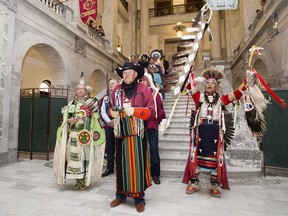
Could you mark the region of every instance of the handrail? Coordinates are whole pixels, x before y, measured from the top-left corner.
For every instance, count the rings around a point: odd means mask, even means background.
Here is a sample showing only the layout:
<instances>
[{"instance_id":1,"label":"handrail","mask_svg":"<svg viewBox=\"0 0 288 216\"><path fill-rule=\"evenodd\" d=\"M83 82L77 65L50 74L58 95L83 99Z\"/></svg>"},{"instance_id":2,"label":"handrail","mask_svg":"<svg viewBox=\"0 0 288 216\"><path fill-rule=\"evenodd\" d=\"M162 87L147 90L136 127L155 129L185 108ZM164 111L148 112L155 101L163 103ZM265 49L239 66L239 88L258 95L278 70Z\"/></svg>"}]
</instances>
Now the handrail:
<instances>
[{"instance_id":1,"label":"handrail","mask_svg":"<svg viewBox=\"0 0 288 216\"><path fill-rule=\"evenodd\" d=\"M171 110L169 117L165 125L165 129L169 127L171 119L173 115L177 104L181 94L178 94L178 95Z\"/></svg>"},{"instance_id":2,"label":"handrail","mask_svg":"<svg viewBox=\"0 0 288 216\"><path fill-rule=\"evenodd\" d=\"M42 0L37 0L41 3L49 8L51 8L55 13L61 17L66 20L66 18L69 18L72 14L72 11L69 11L69 9L72 10L67 6L62 3L64 2L59 2L61 1L55 3L54 1ZM70 12L71 14L67 15L69 14L66 14ZM69 21L71 21L70 19Z\"/></svg>"}]
</instances>

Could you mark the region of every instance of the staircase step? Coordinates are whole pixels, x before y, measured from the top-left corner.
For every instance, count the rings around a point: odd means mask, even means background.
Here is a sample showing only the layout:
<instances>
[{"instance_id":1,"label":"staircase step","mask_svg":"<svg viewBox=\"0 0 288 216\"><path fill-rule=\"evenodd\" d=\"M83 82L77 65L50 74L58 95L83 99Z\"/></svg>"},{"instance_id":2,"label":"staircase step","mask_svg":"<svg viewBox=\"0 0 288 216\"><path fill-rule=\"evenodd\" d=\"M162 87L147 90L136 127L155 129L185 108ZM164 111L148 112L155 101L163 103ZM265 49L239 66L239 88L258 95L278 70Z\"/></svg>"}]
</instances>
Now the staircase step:
<instances>
[{"instance_id":1,"label":"staircase step","mask_svg":"<svg viewBox=\"0 0 288 216\"><path fill-rule=\"evenodd\" d=\"M176 110L173 114L172 118L176 119L179 118L189 118L190 119L191 112L189 111L187 112L187 116L185 111L180 112L176 112ZM170 112L166 112L166 115L169 116L170 116Z\"/></svg>"},{"instance_id":2,"label":"staircase step","mask_svg":"<svg viewBox=\"0 0 288 216\"><path fill-rule=\"evenodd\" d=\"M171 154L166 153L168 154L163 154L160 152L161 165L162 164L164 164L168 166L169 165L185 165L187 161L188 155L189 154L183 155L185 154L175 154L171 153Z\"/></svg>"},{"instance_id":3,"label":"staircase step","mask_svg":"<svg viewBox=\"0 0 288 216\"><path fill-rule=\"evenodd\" d=\"M188 145L173 145L175 146L166 145L162 143L162 144L159 145L159 149L164 150L168 150L174 152L177 150L186 151L187 154L189 151L190 146Z\"/></svg>"},{"instance_id":4,"label":"staircase step","mask_svg":"<svg viewBox=\"0 0 288 216\"><path fill-rule=\"evenodd\" d=\"M176 133L177 132L181 132L186 133L189 137L189 125L184 125L182 126L178 126L168 127L165 132L165 134L168 133L172 132Z\"/></svg>"},{"instance_id":5,"label":"staircase step","mask_svg":"<svg viewBox=\"0 0 288 216\"><path fill-rule=\"evenodd\" d=\"M165 132L163 136L163 138L167 138L165 139L172 138L177 138L181 140L189 140L189 136L190 138L188 131L184 131L180 132L180 131L175 132L171 131L172 132Z\"/></svg>"},{"instance_id":6,"label":"staircase step","mask_svg":"<svg viewBox=\"0 0 288 216\"><path fill-rule=\"evenodd\" d=\"M174 146L169 145L165 145L161 144L163 145L159 145L159 150L160 154L167 155L171 155L171 154L175 155L176 158L179 155L188 155L190 147L188 146L190 145L180 145L182 146L178 145L173 147Z\"/></svg>"},{"instance_id":7,"label":"staircase step","mask_svg":"<svg viewBox=\"0 0 288 216\"><path fill-rule=\"evenodd\" d=\"M174 103L176 100L176 98L169 98L165 97L164 101L166 101L164 102L169 104L170 103ZM178 104L183 102L187 103L188 97L180 97L178 100Z\"/></svg>"},{"instance_id":8,"label":"staircase step","mask_svg":"<svg viewBox=\"0 0 288 216\"><path fill-rule=\"evenodd\" d=\"M176 105L175 109L179 109L180 110L181 109L186 110L187 106L186 102L185 104L177 104L177 107ZM171 109L172 109L172 108L174 104L170 104L170 105L166 103L164 104L164 108ZM191 108L196 106L193 104L188 104L188 108Z\"/></svg>"},{"instance_id":9,"label":"staircase step","mask_svg":"<svg viewBox=\"0 0 288 216\"><path fill-rule=\"evenodd\" d=\"M237 180L245 178L255 178L260 177L262 174L263 176L261 168L252 168L232 167L228 165L226 165L229 178L229 180ZM163 164L161 159L161 177L177 177L182 178L184 174L186 163L181 165L171 165ZM209 179L210 177L209 173L211 173L207 170L201 170L200 175L200 182L202 178L203 179Z\"/></svg>"},{"instance_id":10,"label":"staircase step","mask_svg":"<svg viewBox=\"0 0 288 216\"><path fill-rule=\"evenodd\" d=\"M189 147L189 139L184 139L174 138L176 137L172 138L164 138L166 137L162 138L163 139L159 140L159 146L162 145L168 145L172 147L174 145L175 147L183 145L183 146L187 146L188 145Z\"/></svg>"},{"instance_id":11,"label":"staircase step","mask_svg":"<svg viewBox=\"0 0 288 216\"><path fill-rule=\"evenodd\" d=\"M161 177L177 177L182 178L183 176L186 165L187 164L177 165L167 165L162 163L162 160L161 163Z\"/></svg>"}]
</instances>

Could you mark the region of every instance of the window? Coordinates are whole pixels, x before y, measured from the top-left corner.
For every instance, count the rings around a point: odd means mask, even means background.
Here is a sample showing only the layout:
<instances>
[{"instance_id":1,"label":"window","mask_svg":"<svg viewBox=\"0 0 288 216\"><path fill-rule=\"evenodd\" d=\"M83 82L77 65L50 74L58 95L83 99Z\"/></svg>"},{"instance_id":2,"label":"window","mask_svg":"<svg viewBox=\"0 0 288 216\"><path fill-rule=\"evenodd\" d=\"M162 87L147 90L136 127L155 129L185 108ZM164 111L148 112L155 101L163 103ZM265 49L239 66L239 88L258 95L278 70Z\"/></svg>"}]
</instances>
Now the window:
<instances>
[{"instance_id":1,"label":"window","mask_svg":"<svg viewBox=\"0 0 288 216\"><path fill-rule=\"evenodd\" d=\"M46 94L51 91L49 91L49 90L51 86L51 81L47 80L44 80L40 85L40 90L41 96L42 94Z\"/></svg>"}]
</instances>

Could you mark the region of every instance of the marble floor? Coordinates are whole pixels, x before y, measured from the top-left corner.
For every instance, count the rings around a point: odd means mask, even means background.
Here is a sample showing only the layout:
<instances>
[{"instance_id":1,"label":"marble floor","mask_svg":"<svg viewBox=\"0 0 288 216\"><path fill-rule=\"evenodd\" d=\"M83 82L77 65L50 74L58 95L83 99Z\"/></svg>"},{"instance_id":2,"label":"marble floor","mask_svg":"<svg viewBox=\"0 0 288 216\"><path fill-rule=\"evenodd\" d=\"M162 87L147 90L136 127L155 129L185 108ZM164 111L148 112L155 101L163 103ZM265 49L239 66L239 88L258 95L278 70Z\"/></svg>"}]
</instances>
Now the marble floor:
<instances>
[{"instance_id":1,"label":"marble floor","mask_svg":"<svg viewBox=\"0 0 288 216\"><path fill-rule=\"evenodd\" d=\"M210 215L233 216L266 216L288 215L288 178L278 177L264 177L240 179L235 179L230 181L231 191L224 190L221 198L213 198L208 193L208 182L204 179L201 183L201 189L198 193L191 195L185 194L185 185L181 183L181 178L162 178L162 183L159 185L152 185L146 192L146 210L142 213L137 213L132 199L128 199L125 203L115 208L110 208L109 204L114 199L115 187L115 174L102 178L100 182L85 191L76 191L73 189L74 181L68 181L65 186L60 187L55 184L55 179L52 172L51 163L43 160L20 160L22 161L6 165L0 166L0 215L3 216L68 216L112 215L119 216L141 215L162 216L198 216Z\"/></svg>"}]
</instances>

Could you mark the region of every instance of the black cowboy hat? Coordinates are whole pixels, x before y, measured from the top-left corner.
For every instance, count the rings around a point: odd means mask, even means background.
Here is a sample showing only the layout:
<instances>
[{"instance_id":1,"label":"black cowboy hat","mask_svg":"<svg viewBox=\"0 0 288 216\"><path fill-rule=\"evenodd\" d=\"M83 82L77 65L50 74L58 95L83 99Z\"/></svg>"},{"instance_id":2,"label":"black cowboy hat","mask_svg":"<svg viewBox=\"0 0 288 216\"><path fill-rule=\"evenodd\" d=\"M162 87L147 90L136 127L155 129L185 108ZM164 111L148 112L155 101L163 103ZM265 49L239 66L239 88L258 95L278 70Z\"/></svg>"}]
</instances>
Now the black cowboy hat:
<instances>
[{"instance_id":1,"label":"black cowboy hat","mask_svg":"<svg viewBox=\"0 0 288 216\"><path fill-rule=\"evenodd\" d=\"M135 64L131 62L128 62L124 63L124 64L122 68L120 67L117 68L116 71L119 77L123 78L123 71L127 70L132 69L136 72L137 72L137 76L136 79L140 79L144 74L144 69L143 67L139 65L135 65Z\"/></svg>"}]
</instances>

